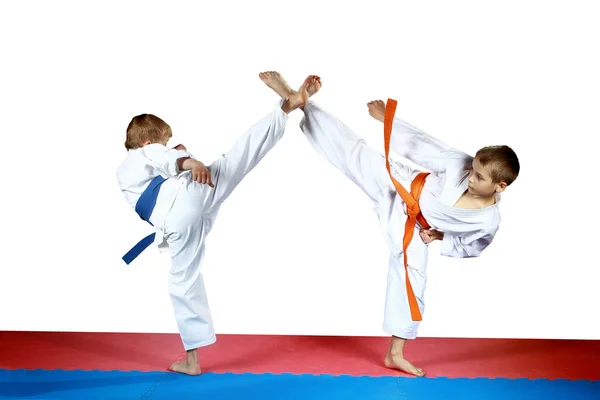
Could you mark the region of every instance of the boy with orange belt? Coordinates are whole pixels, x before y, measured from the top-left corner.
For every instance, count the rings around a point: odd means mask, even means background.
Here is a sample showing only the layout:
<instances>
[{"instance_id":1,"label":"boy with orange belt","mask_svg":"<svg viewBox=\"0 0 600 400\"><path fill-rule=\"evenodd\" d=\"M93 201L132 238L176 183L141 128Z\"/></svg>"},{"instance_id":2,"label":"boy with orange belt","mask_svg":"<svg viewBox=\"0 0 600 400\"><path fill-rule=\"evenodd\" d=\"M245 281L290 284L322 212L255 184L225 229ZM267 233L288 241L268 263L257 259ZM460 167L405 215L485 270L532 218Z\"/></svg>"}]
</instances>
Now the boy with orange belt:
<instances>
[{"instance_id":1,"label":"boy with orange belt","mask_svg":"<svg viewBox=\"0 0 600 400\"><path fill-rule=\"evenodd\" d=\"M369 115L384 123L385 143L385 155L367 146L364 140L347 126L312 101L301 107L305 116L299 125L309 142L317 152L356 184L373 202L384 237L390 250L383 329L392 336L391 346L384 359L385 366L423 377L424 371L404 358L404 347L406 339L415 339L424 309L424 299L428 244L434 240L441 240L441 255L456 258L477 257L492 241L499 227L500 219L499 203L501 198L500 193L516 179L520 168L517 156L509 146L491 146L480 149L474 157L449 146L411 125L394 117L396 102L388 99L387 105L381 100L368 103ZM390 148L401 156L430 171L424 172L389 159ZM422 240L411 239L417 231ZM320 78L315 76L316 86L321 87Z\"/></svg>"}]
</instances>

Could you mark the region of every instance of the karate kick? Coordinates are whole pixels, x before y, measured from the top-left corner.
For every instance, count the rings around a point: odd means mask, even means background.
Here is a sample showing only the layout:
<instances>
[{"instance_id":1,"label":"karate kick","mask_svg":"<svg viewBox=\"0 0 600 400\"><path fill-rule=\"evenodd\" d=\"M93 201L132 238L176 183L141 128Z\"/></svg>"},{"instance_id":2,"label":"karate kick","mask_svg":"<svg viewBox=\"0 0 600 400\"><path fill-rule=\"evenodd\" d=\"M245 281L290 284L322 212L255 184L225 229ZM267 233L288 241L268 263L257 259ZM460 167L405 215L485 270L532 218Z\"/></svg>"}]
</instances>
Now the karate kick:
<instances>
[{"instance_id":1,"label":"karate kick","mask_svg":"<svg viewBox=\"0 0 600 400\"><path fill-rule=\"evenodd\" d=\"M384 123L385 155L367 146L364 140L343 123L311 100L300 106L304 113L300 126L312 147L326 160L356 184L372 201L379 219L381 230L390 251L383 327L384 331L392 336L390 347L384 359L384 365L418 376L425 376L423 369L415 366L404 357L405 340L416 338L424 307L428 245L432 240L441 240L441 255L460 258L477 257L493 240L499 227L500 219L499 205L501 194L517 177L520 168L517 156L509 146L491 146L480 149L474 157L449 146L411 125L394 117L396 102L390 99L387 104L380 100L368 102L368 111L372 117ZM389 159L390 147L401 156L430 171L430 174ZM321 79L315 75L307 77L308 89L314 95L321 86ZM283 98L294 96L295 92L287 90L275 91ZM415 233L423 240L412 240Z\"/></svg>"},{"instance_id":2,"label":"karate kick","mask_svg":"<svg viewBox=\"0 0 600 400\"><path fill-rule=\"evenodd\" d=\"M197 348L214 344L216 337L201 270L206 238L214 225L221 206L242 180L281 139L284 133L289 113L307 102L309 95L307 81L301 88L279 102L275 109L259 121L237 140L231 149L208 167L193 158L184 146L180 145L172 149L166 147L172 133L168 124L154 115L146 114L135 116L128 126L125 146L128 151L127 156L117 170L117 176L121 191L129 203L142 219L153 225L156 232L145 238L122 258L128 264L152 243L170 251L172 265L169 274L169 292L182 342L187 354L186 359L172 364L170 370L191 375L201 375L201 368L198 361ZM286 84L276 72L259 73L260 80L276 91L286 90Z\"/></svg>"}]
</instances>

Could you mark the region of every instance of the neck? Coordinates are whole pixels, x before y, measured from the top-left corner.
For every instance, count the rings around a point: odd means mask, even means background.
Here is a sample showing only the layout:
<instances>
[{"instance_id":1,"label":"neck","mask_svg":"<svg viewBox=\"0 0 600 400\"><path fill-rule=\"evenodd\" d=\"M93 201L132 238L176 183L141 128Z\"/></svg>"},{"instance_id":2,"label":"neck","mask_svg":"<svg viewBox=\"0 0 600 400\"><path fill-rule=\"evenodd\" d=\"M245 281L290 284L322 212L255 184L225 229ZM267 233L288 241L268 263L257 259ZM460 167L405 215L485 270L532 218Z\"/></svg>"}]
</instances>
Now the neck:
<instances>
[{"instance_id":1,"label":"neck","mask_svg":"<svg viewBox=\"0 0 600 400\"><path fill-rule=\"evenodd\" d=\"M480 203L485 206L491 205L496 203L496 193L494 192L493 194L489 195L480 195L468 193L469 196L474 200Z\"/></svg>"}]
</instances>

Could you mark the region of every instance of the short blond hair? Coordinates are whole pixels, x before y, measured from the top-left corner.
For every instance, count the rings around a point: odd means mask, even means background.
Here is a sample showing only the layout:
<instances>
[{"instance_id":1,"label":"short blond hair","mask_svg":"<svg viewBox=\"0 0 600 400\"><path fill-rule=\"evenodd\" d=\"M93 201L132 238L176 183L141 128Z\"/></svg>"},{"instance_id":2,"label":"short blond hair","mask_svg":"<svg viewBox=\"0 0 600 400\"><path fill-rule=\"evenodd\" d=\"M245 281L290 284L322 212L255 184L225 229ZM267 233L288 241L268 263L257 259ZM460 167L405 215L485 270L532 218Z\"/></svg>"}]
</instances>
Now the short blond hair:
<instances>
[{"instance_id":1,"label":"short blond hair","mask_svg":"<svg viewBox=\"0 0 600 400\"><path fill-rule=\"evenodd\" d=\"M149 114L141 114L132 118L127 128L125 146L127 150L136 149L140 147L142 143L149 141L153 143L159 142L161 140L172 135L171 127L164 121L155 115Z\"/></svg>"},{"instance_id":2,"label":"short blond hair","mask_svg":"<svg viewBox=\"0 0 600 400\"><path fill-rule=\"evenodd\" d=\"M493 182L496 183L505 182L507 186L513 183L516 179L520 171L520 164L517 156L513 149L505 145L499 145L497 146L489 146L482 148L476 153L475 157L484 168L489 167L490 176Z\"/></svg>"}]
</instances>

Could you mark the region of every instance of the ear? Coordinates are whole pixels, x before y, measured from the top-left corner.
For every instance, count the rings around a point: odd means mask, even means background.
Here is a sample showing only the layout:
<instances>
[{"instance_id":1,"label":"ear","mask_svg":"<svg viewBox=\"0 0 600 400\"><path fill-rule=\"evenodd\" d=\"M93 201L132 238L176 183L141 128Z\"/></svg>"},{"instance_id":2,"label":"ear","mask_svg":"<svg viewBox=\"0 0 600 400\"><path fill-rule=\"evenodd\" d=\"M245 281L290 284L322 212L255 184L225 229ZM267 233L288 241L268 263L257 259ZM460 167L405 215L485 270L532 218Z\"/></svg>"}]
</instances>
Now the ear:
<instances>
[{"instance_id":1,"label":"ear","mask_svg":"<svg viewBox=\"0 0 600 400\"><path fill-rule=\"evenodd\" d=\"M147 141L143 143L142 142L141 147L143 147L152 143L151 141Z\"/></svg>"},{"instance_id":2,"label":"ear","mask_svg":"<svg viewBox=\"0 0 600 400\"><path fill-rule=\"evenodd\" d=\"M506 182L501 182L497 184L496 183L496 187L495 191L499 193L503 192L506 188L508 185L507 186Z\"/></svg>"}]
</instances>

